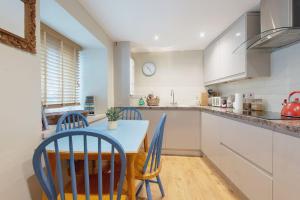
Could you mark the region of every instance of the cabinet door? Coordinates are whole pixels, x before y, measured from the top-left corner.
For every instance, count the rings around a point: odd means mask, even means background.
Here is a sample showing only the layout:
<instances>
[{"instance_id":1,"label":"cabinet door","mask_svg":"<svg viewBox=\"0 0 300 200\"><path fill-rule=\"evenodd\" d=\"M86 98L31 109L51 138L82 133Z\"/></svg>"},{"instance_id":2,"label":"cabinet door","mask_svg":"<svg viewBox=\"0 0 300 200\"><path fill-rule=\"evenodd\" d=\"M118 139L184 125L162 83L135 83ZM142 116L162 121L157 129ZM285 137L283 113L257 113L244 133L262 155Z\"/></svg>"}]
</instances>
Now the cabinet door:
<instances>
[{"instance_id":1,"label":"cabinet door","mask_svg":"<svg viewBox=\"0 0 300 200\"><path fill-rule=\"evenodd\" d=\"M164 112L164 110L141 110L141 113L144 120L149 120L150 123L148 129L147 134L148 138L148 142L150 146L151 140L152 140L155 129L159 122L160 118ZM165 148L166 146L166 132L164 135L163 142L163 147L161 148ZM166 124L167 126L167 123Z\"/></svg>"},{"instance_id":2,"label":"cabinet door","mask_svg":"<svg viewBox=\"0 0 300 200\"><path fill-rule=\"evenodd\" d=\"M274 166L273 181L274 181L273 186L274 187L273 192L274 200L299 200L300 196L300 191L299 187L300 179L300 138L298 138L274 132L274 149L273 168Z\"/></svg>"},{"instance_id":3,"label":"cabinet door","mask_svg":"<svg viewBox=\"0 0 300 200\"><path fill-rule=\"evenodd\" d=\"M243 16L228 29L220 40L221 67L219 67L220 75L223 78L239 75L246 73L246 49L241 47L238 51L234 51L245 41L246 41L246 24L245 16Z\"/></svg>"},{"instance_id":4,"label":"cabinet door","mask_svg":"<svg viewBox=\"0 0 300 200\"><path fill-rule=\"evenodd\" d=\"M201 117L201 145L202 151L216 166L220 166L219 163L221 154L220 147L220 137L219 139L220 130L222 130L219 125L220 119L220 118L214 115L202 112Z\"/></svg>"},{"instance_id":5,"label":"cabinet door","mask_svg":"<svg viewBox=\"0 0 300 200\"><path fill-rule=\"evenodd\" d=\"M166 124L165 125L163 145L163 149L178 150L200 150L200 112L196 110L195 111L187 110L142 110L143 119L150 121L150 125L148 129L148 139L150 144L156 127L162 114L165 113L167 114Z\"/></svg>"},{"instance_id":6,"label":"cabinet door","mask_svg":"<svg viewBox=\"0 0 300 200\"><path fill-rule=\"evenodd\" d=\"M221 145L221 149L222 155L220 162L220 167L224 174L251 200L272 200L272 177L249 162L234 152L230 149L223 145ZM289 199L287 198L281 198L284 199Z\"/></svg>"},{"instance_id":7,"label":"cabinet door","mask_svg":"<svg viewBox=\"0 0 300 200\"><path fill-rule=\"evenodd\" d=\"M214 81L221 77L219 70L220 60L220 54L219 41L215 41L205 49L204 54L204 79L205 83L210 83L208 82Z\"/></svg>"},{"instance_id":8,"label":"cabinet door","mask_svg":"<svg viewBox=\"0 0 300 200\"><path fill-rule=\"evenodd\" d=\"M165 149L178 150L200 150L200 111L182 110L177 111L175 110L167 110L167 118L165 130L166 145Z\"/></svg>"},{"instance_id":9,"label":"cabinet door","mask_svg":"<svg viewBox=\"0 0 300 200\"><path fill-rule=\"evenodd\" d=\"M222 123L222 130L220 136L221 143L228 147L241 156L246 159L253 164L262 169L266 171L270 174L272 173L272 168L273 136L273 131L254 126L229 119L224 118L220 120Z\"/></svg>"}]
</instances>

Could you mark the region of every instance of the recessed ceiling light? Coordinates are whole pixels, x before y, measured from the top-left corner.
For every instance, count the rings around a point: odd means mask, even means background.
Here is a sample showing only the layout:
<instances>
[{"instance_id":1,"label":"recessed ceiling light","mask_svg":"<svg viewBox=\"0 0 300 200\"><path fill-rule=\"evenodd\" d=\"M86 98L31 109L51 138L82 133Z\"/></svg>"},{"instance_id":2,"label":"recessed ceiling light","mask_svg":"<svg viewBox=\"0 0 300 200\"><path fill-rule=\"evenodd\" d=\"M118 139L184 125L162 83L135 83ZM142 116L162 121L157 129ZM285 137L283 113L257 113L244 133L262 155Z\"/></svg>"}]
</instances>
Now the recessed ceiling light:
<instances>
[{"instance_id":1,"label":"recessed ceiling light","mask_svg":"<svg viewBox=\"0 0 300 200\"><path fill-rule=\"evenodd\" d=\"M155 35L154 38L154 40L157 40L155 41L159 40L159 36L157 35Z\"/></svg>"},{"instance_id":2,"label":"recessed ceiling light","mask_svg":"<svg viewBox=\"0 0 300 200\"><path fill-rule=\"evenodd\" d=\"M203 32L201 32L200 35L201 38L205 37L205 33Z\"/></svg>"},{"instance_id":3,"label":"recessed ceiling light","mask_svg":"<svg viewBox=\"0 0 300 200\"><path fill-rule=\"evenodd\" d=\"M235 34L238 38L239 37L241 36L241 33L239 32Z\"/></svg>"}]
</instances>

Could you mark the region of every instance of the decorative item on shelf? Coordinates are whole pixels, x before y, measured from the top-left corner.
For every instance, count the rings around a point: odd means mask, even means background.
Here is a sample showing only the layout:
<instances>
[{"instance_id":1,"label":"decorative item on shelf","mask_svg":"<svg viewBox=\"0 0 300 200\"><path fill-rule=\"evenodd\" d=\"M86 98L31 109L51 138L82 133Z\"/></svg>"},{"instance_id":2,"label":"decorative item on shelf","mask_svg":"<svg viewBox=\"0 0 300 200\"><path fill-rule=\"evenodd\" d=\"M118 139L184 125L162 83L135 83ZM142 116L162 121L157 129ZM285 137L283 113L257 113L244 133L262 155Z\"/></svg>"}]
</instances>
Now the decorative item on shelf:
<instances>
[{"instance_id":1,"label":"decorative item on shelf","mask_svg":"<svg viewBox=\"0 0 300 200\"><path fill-rule=\"evenodd\" d=\"M85 104L85 108L84 109L88 111L88 115L95 115L95 96L86 96Z\"/></svg>"},{"instance_id":2,"label":"decorative item on shelf","mask_svg":"<svg viewBox=\"0 0 300 200\"><path fill-rule=\"evenodd\" d=\"M141 97L138 102L139 106L144 106L145 104L145 102L143 98Z\"/></svg>"},{"instance_id":3,"label":"decorative item on shelf","mask_svg":"<svg viewBox=\"0 0 300 200\"><path fill-rule=\"evenodd\" d=\"M108 129L113 130L111 129L116 129L118 125L117 121L120 117L120 109L118 108L112 107L108 109L106 113L106 117L108 118Z\"/></svg>"},{"instance_id":4,"label":"decorative item on shelf","mask_svg":"<svg viewBox=\"0 0 300 200\"><path fill-rule=\"evenodd\" d=\"M150 106L159 106L159 104L160 100L158 96L154 96L153 94L149 94L147 98L147 105Z\"/></svg>"}]
</instances>

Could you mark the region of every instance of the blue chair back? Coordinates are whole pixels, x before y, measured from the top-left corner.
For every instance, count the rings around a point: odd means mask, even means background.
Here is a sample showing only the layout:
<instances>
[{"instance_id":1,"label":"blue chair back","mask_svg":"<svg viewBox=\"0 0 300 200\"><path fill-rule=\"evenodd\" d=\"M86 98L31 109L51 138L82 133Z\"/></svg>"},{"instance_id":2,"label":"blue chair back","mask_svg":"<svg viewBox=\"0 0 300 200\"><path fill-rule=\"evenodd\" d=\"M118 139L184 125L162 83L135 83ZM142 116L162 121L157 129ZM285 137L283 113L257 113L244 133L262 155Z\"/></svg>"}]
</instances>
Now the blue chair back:
<instances>
[{"instance_id":1,"label":"blue chair back","mask_svg":"<svg viewBox=\"0 0 300 200\"><path fill-rule=\"evenodd\" d=\"M57 133L64 130L80 128L84 128L89 126L89 124L85 116L79 112L65 112L60 118L57 123L56 129L56 133Z\"/></svg>"},{"instance_id":2,"label":"blue chair back","mask_svg":"<svg viewBox=\"0 0 300 200\"><path fill-rule=\"evenodd\" d=\"M145 173L147 170L149 166L149 162L150 164L150 172L156 171L160 165L161 156L161 152L163 140L165 123L167 115L164 113L161 117L159 122L155 130L155 132L153 138L151 142L147 156L143 169L143 173Z\"/></svg>"},{"instance_id":3,"label":"blue chair back","mask_svg":"<svg viewBox=\"0 0 300 200\"><path fill-rule=\"evenodd\" d=\"M117 200L121 199L122 190L125 176L126 164L126 157L122 147L118 141L102 132L93 130L76 129L78 130L68 130L52 136L43 141L36 149L33 156L33 165L34 171L39 182L48 199L51 200L56 200L59 192L60 196L60 200L64 200L65 196L63 176L60 154L60 140L67 140L69 147L69 155L72 195L73 199L77 199L77 191L76 174L74 161L73 140L74 137L82 136L84 153L84 175L85 195L86 199L90 199L90 188L88 156L88 150L87 139L95 138L97 139L96 148L98 151L97 157L98 165L98 173L97 177L98 185L97 192L98 190L98 200L102 199L103 184L102 177L102 155L101 157L103 143L105 142L111 145L111 161L110 165L111 167L110 171L111 171L109 179L109 191L110 199L114 199L114 181L117 176L115 174L115 168L114 163L116 150L121 164L119 175L119 180L117 188ZM48 145L54 146L55 152L57 184L54 182L54 178L51 169L47 151ZM42 157L45 164L45 171L42 162ZM55 185L58 185L59 191L56 191Z\"/></svg>"},{"instance_id":4,"label":"blue chair back","mask_svg":"<svg viewBox=\"0 0 300 200\"><path fill-rule=\"evenodd\" d=\"M142 116L139 110L133 107L124 107L126 108L121 108L120 118L123 120L142 120Z\"/></svg>"}]
</instances>

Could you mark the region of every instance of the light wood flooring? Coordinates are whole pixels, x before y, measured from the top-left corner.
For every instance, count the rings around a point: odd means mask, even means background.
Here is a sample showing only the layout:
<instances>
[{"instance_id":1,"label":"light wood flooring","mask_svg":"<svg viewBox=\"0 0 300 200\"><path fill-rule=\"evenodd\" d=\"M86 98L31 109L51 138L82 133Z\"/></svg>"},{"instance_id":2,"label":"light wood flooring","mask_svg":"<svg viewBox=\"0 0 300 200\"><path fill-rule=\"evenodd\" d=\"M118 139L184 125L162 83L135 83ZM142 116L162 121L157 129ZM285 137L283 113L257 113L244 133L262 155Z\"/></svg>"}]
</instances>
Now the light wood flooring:
<instances>
[{"instance_id":1,"label":"light wood flooring","mask_svg":"<svg viewBox=\"0 0 300 200\"><path fill-rule=\"evenodd\" d=\"M163 162L161 174L161 178L163 183L166 195L162 200L237 200L239 199L229 187L222 177L215 172L213 168L208 165L203 158L197 157L190 157L168 156L163 156ZM162 199L160 193L159 189L157 184L152 184L151 188L154 200ZM139 200L146 199L146 193L144 188L140 195Z\"/></svg>"}]
</instances>

